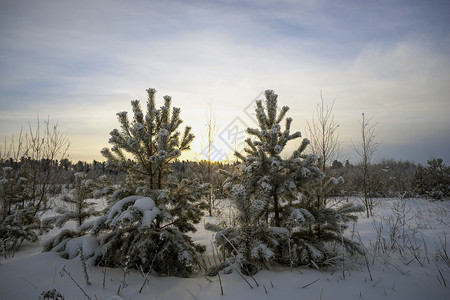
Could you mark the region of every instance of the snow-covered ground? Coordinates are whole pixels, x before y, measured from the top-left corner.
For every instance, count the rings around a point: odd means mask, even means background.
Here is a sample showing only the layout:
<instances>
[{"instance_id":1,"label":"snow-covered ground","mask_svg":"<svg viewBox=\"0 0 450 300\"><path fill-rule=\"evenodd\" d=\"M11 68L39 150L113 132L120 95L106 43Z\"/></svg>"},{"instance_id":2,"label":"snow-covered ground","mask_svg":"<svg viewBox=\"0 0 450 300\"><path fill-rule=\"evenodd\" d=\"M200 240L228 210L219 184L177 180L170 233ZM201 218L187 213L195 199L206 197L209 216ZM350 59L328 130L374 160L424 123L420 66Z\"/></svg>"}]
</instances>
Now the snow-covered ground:
<instances>
[{"instance_id":1,"label":"snow-covered ground","mask_svg":"<svg viewBox=\"0 0 450 300\"><path fill-rule=\"evenodd\" d=\"M430 202L424 199L376 199L373 217L368 219L361 215L359 221L345 233L350 237L362 240L366 248L366 256L353 257L337 260L336 264L325 269L275 267L271 270L263 270L257 273L254 278L246 277L247 283L235 270L230 274L220 274L224 294L222 295L218 277L205 277L201 273L195 274L190 278L160 277L155 274L150 274L147 283L139 293L145 279L138 271L131 271L126 277L127 287L122 288L118 297L117 292L123 276L122 269L106 269L106 277L103 268L88 265L88 273L91 284L87 285L84 277L83 268L79 258L67 260L61 258L55 253L42 253L39 245L29 246L18 253L12 258L0 258L0 299L38 299L42 292L55 289L66 299L148 299L329 299L337 300L344 299L450 299L450 261L448 257L447 239L449 239L450 214L450 202ZM203 224L216 219L205 217L203 222L198 227L199 231L193 235L193 239L206 245L211 258L211 242L213 234L203 229ZM222 220L232 221L234 215L222 209Z\"/></svg>"}]
</instances>

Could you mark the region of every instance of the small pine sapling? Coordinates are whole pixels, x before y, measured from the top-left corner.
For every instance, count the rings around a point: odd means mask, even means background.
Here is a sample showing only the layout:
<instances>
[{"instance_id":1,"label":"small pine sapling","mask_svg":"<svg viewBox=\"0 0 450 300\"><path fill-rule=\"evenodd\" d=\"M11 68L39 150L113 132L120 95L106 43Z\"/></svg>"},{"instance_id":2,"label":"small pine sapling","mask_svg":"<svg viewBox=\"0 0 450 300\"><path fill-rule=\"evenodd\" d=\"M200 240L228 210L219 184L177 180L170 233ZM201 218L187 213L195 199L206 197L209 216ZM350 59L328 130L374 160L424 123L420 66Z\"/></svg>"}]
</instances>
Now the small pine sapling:
<instances>
[{"instance_id":1,"label":"small pine sapling","mask_svg":"<svg viewBox=\"0 0 450 300\"><path fill-rule=\"evenodd\" d=\"M56 211L58 215L44 219L42 223L47 227L54 225L60 228L66 223L70 221L75 221L77 225L78 229L75 230L67 229L62 230L59 234L51 238L44 243L44 251L48 251L54 249L60 252L64 250L65 244L70 239L82 235L80 229L87 219L101 214L101 212L95 209L95 203L88 200L91 200L93 196L93 192L99 185L91 179L86 179L85 173L81 172L75 174L75 185L73 190L69 194L64 196L61 200L64 205L57 208ZM64 251L61 255L65 256Z\"/></svg>"},{"instance_id":2,"label":"small pine sapling","mask_svg":"<svg viewBox=\"0 0 450 300\"><path fill-rule=\"evenodd\" d=\"M69 194L64 196L61 200L65 205L57 208L56 211L59 214L54 217L44 219L44 223L49 224L54 224L60 228L68 221L76 221L77 226L81 226L85 220L93 216L97 216L101 213L95 210L95 203L88 200L93 198L93 192L98 186L94 181L86 178L86 174L82 172L75 173L75 187Z\"/></svg>"},{"instance_id":3,"label":"small pine sapling","mask_svg":"<svg viewBox=\"0 0 450 300\"><path fill-rule=\"evenodd\" d=\"M285 118L283 130L281 124L290 108L283 106L278 113L278 96L271 90L266 90L265 106L261 100L256 101L256 117L260 128L248 128L246 133L253 137L246 140L245 156L237 151L235 155L242 161L233 173L223 172L228 177L224 186L238 212L239 227L207 226L216 232L216 244L230 256L237 249L241 270L245 275L254 275L260 267L269 268L273 262L291 265L315 264L326 259L328 252L324 244L331 240L340 239L337 215L344 215L345 221L353 220L351 213L359 209L345 205L338 209L325 208L322 201L311 201L340 181L332 177L326 185L321 184L324 174L320 168L320 161L316 155L303 152L310 142L305 138L289 158L283 159L281 153L289 141L301 138L300 132L291 133L292 118ZM347 240L348 247L355 248L355 244Z\"/></svg>"},{"instance_id":4,"label":"small pine sapling","mask_svg":"<svg viewBox=\"0 0 450 300\"><path fill-rule=\"evenodd\" d=\"M107 160L108 167L127 171L127 177L125 183L109 197L108 206L97 219L86 223L79 227L82 234L94 236L99 245L91 255L96 264L111 267L119 267L128 255L129 259L129 268L140 269L147 273L152 269L161 275L166 275L186 277L194 270L200 252L206 248L193 242L187 233L195 231L194 224L200 222L204 210L207 206L203 199L210 188L209 184L201 184L195 180L184 179L173 183L168 176L171 172L171 164L180 156L182 151L188 150L194 137L190 127L186 127L181 135L179 128L182 122L179 108L171 108L171 97L165 95L163 107L157 108L155 102L155 89L147 89L148 99L145 112L142 108L139 100L132 100L133 118L131 122L126 111L117 114L121 129L112 129L110 141L112 148L104 148L101 152Z\"/></svg>"},{"instance_id":5,"label":"small pine sapling","mask_svg":"<svg viewBox=\"0 0 450 300\"><path fill-rule=\"evenodd\" d=\"M22 168L16 170L11 167L4 167L0 176L0 239L2 243L2 250L4 255L18 250L24 241L32 242L36 242L43 231L36 209L33 205L33 201L27 201L27 175L26 171Z\"/></svg>"}]
</instances>

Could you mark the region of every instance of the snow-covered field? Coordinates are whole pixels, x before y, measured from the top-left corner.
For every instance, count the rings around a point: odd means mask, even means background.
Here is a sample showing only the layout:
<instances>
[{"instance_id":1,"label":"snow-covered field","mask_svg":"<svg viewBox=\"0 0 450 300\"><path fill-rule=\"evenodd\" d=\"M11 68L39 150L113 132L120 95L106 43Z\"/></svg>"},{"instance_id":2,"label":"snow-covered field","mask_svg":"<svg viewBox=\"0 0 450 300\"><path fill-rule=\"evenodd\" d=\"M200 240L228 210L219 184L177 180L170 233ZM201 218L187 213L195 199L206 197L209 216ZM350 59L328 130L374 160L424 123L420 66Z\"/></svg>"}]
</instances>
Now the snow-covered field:
<instances>
[{"instance_id":1,"label":"snow-covered field","mask_svg":"<svg viewBox=\"0 0 450 300\"><path fill-rule=\"evenodd\" d=\"M131 271L125 278L128 285L120 290L120 296L116 295L124 272L120 269L106 269L106 276L102 267L88 266L90 286L86 284L80 259L66 260L59 257L57 253L42 253L39 245L31 245L16 254L11 258L0 258L0 299L38 299L42 292L55 289L66 299L234 299L376 299L450 299L450 266L448 242L450 221L450 202L430 202L424 199L376 199L373 217L368 219L361 215L358 223L346 232L347 236L362 240L366 249L366 256L338 258L334 265L324 269L275 267L271 270L261 270L252 278L246 276L247 283L235 270L230 274L220 274L223 290L222 296L218 277L205 277L201 273L195 274L190 278L160 277L155 274L149 274L148 281L139 294L145 278L137 271ZM193 235L193 239L206 245L211 258L211 248L212 233L203 229L203 223L216 220L204 216L204 222L198 226L198 231ZM222 209L223 219L232 222L233 215Z\"/></svg>"}]
</instances>

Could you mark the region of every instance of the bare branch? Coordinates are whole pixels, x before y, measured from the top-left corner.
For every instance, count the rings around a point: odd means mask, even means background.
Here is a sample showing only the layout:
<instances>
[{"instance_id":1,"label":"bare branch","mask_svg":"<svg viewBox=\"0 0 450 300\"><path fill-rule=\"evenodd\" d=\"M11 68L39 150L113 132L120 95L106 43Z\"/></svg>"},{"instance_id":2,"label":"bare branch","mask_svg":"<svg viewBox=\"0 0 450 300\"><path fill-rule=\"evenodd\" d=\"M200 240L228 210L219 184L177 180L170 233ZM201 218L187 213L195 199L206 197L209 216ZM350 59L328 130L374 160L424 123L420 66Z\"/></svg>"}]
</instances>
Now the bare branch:
<instances>
[{"instance_id":1,"label":"bare branch","mask_svg":"<svg viewBox=\"0 0 450 300\"><path fill-rule=\"evenodd\" d=\"M339 141L339 134L338 132L339 124L335 121L333 112L334 104L334 99L331 104L325 104L325 103L321 92L321 102L317 104L315 112L313 114L313 118L311 122L307 122L307 129L309 133L309 137L311 142L310 148L313 153L321 156L323 160L321 168L325 173L326 166L331 164L333 160L337 159L341 154L341 144Z\"/></svg>"},{"instance_id":2,"label":"bare branch","mask_svg":"<svg viewBox=\"0 0 450 300\"><path fill-rule=\"evenodd\" d=\"M369 191L370 187L369 180L369 167L372 161L374 154L377 150L380 143L377 140L377 132L376 127L378 123L373 124L372 121L373 117L367 118L363 112L362 114L362 120L359 122L361 130L361 139L358 145L353 144L352 147L358 155L362 160L363 170L363 180L364 202L366 209L366 216L369 218L372 213L372 199L370 198Z\"/></svg>"}]
</instances>

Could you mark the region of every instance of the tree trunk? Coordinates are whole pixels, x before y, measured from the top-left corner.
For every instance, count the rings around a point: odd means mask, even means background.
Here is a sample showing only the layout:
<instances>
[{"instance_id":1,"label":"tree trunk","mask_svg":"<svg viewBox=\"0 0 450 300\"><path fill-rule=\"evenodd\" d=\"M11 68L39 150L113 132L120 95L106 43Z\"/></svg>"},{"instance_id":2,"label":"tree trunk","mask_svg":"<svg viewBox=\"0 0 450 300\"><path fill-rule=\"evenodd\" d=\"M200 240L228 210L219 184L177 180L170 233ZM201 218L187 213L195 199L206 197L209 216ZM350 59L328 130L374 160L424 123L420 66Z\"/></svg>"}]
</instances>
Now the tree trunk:
<instances>
[{"instance_id":1,"label":"tree trunk","mask_svg":"<svg viewBox=\"0 0 450 300\"><path fill-rule=\"evenodd\" d=\"M209 184L211 184L211 186L210 191L208 196L209 208L209 216L212 216L212 211L213 207L212 202L212 191L211 174L211 162L209 157L208 166L208 170Z\"/></svg>"},{"instance_id":2,"label":"tree trunk","mask_svg":"<svg viewBox=\"0 0 450 300\"><path fill-rule=\"evenodd\" d=\"M279 209L278 196L275 192L273 196L274 202L274 213L275 225L276 227L280 227L280 222Z\"/></svg>"}]
</instances>

